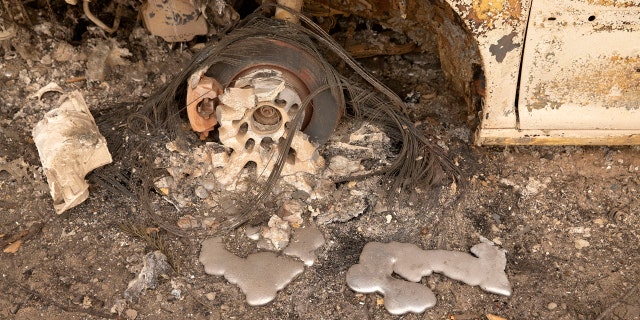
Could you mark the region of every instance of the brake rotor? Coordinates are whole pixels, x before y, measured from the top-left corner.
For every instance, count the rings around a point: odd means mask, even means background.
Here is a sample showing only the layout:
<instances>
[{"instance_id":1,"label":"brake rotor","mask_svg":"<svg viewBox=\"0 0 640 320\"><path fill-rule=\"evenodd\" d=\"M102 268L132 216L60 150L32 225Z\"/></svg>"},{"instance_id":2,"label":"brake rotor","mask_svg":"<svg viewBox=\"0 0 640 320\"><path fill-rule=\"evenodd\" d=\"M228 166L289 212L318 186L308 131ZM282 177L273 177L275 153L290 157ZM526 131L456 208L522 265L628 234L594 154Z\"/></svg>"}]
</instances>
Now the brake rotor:
<instances>
[{"instance_id":1,"label":"brake rotor","mask_svg":"<svg viewBox=\"0 0 640 320\"><path fill-rule=\"evenodd\" d=\"M232 64L219 62L210 67L200 78L198 86L188 86L188 114L193 130L207 134L217 122L220 142L233 150L227 167L215 174L219 181L226 185L235 180L244 166L250 162L256 163L258 175L268 176L281 148L291 121L298 112L303 112L303 121L297 127L282 175L298 172L316 173L318 169L324 166L324 161L317 151L317 146L325 142L336 126L344 109L343 97L325 86L329 83L337 83L338 79L328 79L336 74L326 72L326 66L317 53L285 41L260 37L249 37L227 46L221 54L238 62ZM306 108L302 109L302 102L311 94L315 94ZM213 105L215 116L211 112Z\"/></svg>"}]
</instances>

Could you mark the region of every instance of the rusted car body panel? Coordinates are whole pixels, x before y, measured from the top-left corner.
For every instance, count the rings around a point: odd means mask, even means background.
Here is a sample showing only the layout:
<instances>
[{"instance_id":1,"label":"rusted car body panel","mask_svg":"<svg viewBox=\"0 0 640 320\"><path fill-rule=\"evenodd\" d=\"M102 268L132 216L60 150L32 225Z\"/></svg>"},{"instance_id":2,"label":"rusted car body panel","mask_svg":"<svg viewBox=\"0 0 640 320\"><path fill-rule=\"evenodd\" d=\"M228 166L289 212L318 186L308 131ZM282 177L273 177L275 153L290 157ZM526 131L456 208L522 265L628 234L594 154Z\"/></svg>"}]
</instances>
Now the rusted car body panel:
<instances>
[{"instance_id":1,"label":"rusted car body panel","mask_svg":"<svg viewBox=\"0 0 640 320\"><path fill-rule=\"evenodd\" d=\"M313 4L378 20L384 26L406 34L424 48L435 41L439 52L442 68L453 87L465 97L469 111L477 114L480 120L475 136L475 143L479 145L504 144L640 144L640 0L431 0L313 0Z\"/></svg>"}]
</instances>

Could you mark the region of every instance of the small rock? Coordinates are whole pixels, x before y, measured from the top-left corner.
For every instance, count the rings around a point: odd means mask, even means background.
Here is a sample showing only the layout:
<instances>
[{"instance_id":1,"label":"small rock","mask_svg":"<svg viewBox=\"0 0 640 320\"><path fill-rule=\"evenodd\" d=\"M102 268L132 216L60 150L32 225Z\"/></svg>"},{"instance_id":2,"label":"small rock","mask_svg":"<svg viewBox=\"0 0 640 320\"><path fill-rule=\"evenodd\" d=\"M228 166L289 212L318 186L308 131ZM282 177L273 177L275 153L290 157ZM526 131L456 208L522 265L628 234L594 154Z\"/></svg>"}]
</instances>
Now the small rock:
<instances>
[{"instance_id":1,"label":"small rock","mask_svg":"<svg viewBox=\"0 0 640 320\"><path fill-rule=\"evenodd\" d=\"M576 249L580 250L581 249L589 246L591 244L586 240L582 239L578 239L574 241L574 245Z\"/></svg>"},{"instance_id":2,"label":"small rock","mask_svg":"<svg viewBox=\"0 0 640 320\"><path fill-rule=\"evenodd\" d=\"M83 308L87 309L91 307L93 303L91 298L88 296L84 296L81 304Z\"/></svg>"},{"instance_id":3,"label":"small rock","mask_svg":"<svg viewBox=\"0 0 640 320\"><path fill-rule=\"evenodd\" d=\"M214 179L204 179L201 184L207 191L211 191L214 190L215 186L215 182Z\"/></svg>"},{"instance_id":4,"label":"small rock","mask_svg":"<svg viewBox=\"0 0 640 320\"><path fill-rule=\"evenodd\" d=\"M393 218L393 216L389 214L384 218L386 218L386 222L387 224L391 222Z\"/></svg>"},{"instance_id":5,"label":"small rock","mask_svg":"<svg viewBox=\"0 0 640 320\"><path fill-rule=\"evenodd\" d=\"M296 190L291 194L291 198L297 200L303 200L308 199L310 195L306 192L302 190Z\"/></svg>"},{"instance_id":6,"label":"small rock","mask_svg":"<svg viewBox=\"0 0 640 320\"><path fill-rule=\"evenodd\" d=\"M302 215L306 208L306 205L302 201L298 200L291 199L284 202L280 211L280 215L282 219L290 223L290 225L296 228L303 224Z\"/></svg>"},{"instance_id":7,"label":"small rock","mask_svg":"<svg viewBox=\"0 0 640 320\"><path fill-rule=\"evenodd\" d=\"M209 193L205 187L201 186L197 186L195 189L195 194L198 198L203 199L205 199L209 197Z\"/></svg>"},{"instance_id":8,"label":"small rock","mask_svg":"<svg viewBox=\"0 0 640 320\"><path fill-rule=\"evenodd\" d=\"M10 312L11 314L15 314L20 310L21 304L17 303L15 304L14 304L10 310Z\"/></svg>"},{"instance_id":9,"label":"small rock","mask_svg":"<svg viewBox=\"0 0 640 320\"><path fill-rule=\"evenodd\" d=\"M556 309L558 305L556 303L552 302L551 302L547 305L547 309L549 310L553 310Z\"/></svg>"},{"instance_id":10,"label":"small rock","mask_svg":"<svg viewBox=\"0 0 640 320\"><path fill-rule=\"evenodd\" d=\"M220 224L221 223L217 222L215 218L211 217L208 217L203 219L202 224L205 229L216 229Z\"/></svg>"},{"instance_id":11,"label":"small rock","mask_svg":"<svg viewBox=\"0 0 640 320\"><path fill-rule=\"evenodd\" d=\"M160 189L164 188L169 189L173 189L177 187L177 185L174 178L170 176L166 176L161 178L154 182L155 187Z\"/></svg>"},{"instance_id":12,"label":"small rock","mask_svg":"<svg viewBox=\"0 0 640 320\"><path fill-rule=\"evenodd\" d=\"M126 306L126 301L123 299L117 299L112 307L111 306L110 312L116 314L114 313L120 314L123 312Z\"/></svg>"},{"instance_id":13,"label":"small rock","mask_svg":"<svg viewBox=\"0 0 640 320\"><path fill-rule=\"evenodd\" d=\"M356 172L360 171L365 168L361 165L359 160L349 160L348 158L341 156L335 156L330 159L328 169L332 174L334 176L348 176Z\"/></svg>"},{"instance_id":14,"label":"small rock","mask_svg":"<svg viewBox=\"0 0 640 320\"><path fill-rule=\"evenodd\" d=\"M156 288L158 279L161 275L166 274L171 270L171 266L167 263L167 257L159 251L151 252L145 255L142 269L136 278L129 282L128 286L124 293L124 298L130 301L134 300L147 289L152 289Z\"/></svg>"},{"instance_id":15,"label":"small rock","mask_svg":"<svg viewBox=\"0 0 640 320\"><path fill-rule=\"evenodd\" d=\"M125 315L127 319L131 320L135 320L137 318L138 312L136 310L132 309L128 309L125 311Z\"/></svg>"},{"instance_id":16,"label":"small rock","mask_svg":"<svg viewBox=\"0 0 640 320\"><path fill-rule=\"evenodd\" d=\"M210 292L205 295L207 299L207 300L212 301L215 299L216 295L214 292Z\"/></svg>"},{"instance_id":17,"label":"small rock","mask_svg":"<svg viewBox=\"0 0 640 320\"><path fill-rule=\"evenodd\" d=\"M175 288L171 290L171 294L176 300L180 300L182 297L181 293L182 293L180 289Z\"/></svg>"},{"instance_id":18,"label":"small rock","mask_svg":"<svg viewBox=\"0 0 640 320\"><path fill-rule=\"evenodd\" d=\"M83 302L85 296L81 294L76 294L72 300L72 304L73 303L77 305L81 305Z\"/></svg>"},{"instance_id":19,"label":"small rock","mask_svg":"<svg viewBox=\"0 0 640 320\"><path fill-rule=\"evenodd\" d=\"M268 223L268 227L263 228L262 233L263 239L258 243L258 247L263 249L279 251L287 246L289 242L289 238L291 230L288 222L283 220L279 217L277 215L273 215L270 219Z\"/></svg>"},{"instance_id":20,"label":"small rock","mask_svg":"<svg viewBox=\"0 0 640 320\"><path fill-rule=\"evenodd\" d=\"M178 227L184 230L188 230L195 229L200 227L200 223L197 219L190 215L185 215L180 218L177 222Z\"/></svg>"}]
</instances>

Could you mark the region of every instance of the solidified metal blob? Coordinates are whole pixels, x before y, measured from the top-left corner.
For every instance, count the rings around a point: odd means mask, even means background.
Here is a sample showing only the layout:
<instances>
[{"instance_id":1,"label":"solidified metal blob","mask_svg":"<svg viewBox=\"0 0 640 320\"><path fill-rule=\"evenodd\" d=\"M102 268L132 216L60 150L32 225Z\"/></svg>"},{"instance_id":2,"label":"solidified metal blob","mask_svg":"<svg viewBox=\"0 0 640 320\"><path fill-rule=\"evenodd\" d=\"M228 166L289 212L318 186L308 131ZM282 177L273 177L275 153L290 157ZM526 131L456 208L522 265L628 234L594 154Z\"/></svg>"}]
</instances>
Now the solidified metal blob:
<instances>
[{"instance_id":1,"label":"solidified metal blob","mask_svg":"<svg viewBox=\"0 0 640 320\"><path fill-rule=\"evenodd\" d=\"M278 256L270 252L261 252L250 255L246 258L241 258L226 250L220 237L207 239L203 242L199 260L204 265L206 274L224 276L230 283L237 284L245 295L249 305L263 305L273 300L277 292L282 289L305 269L301 262Z\"/></svg>"},{"instance_id":2,"label":"solidified metal blob","mask_svg":"<svg viewBox=\"0 0 640 320\"><path fill-rule=\"evenodd\" d=\"M315 227L309 227L303 228L296 229L292 240L287 248L282 252L286 255L296 257L303 261L306 266L312 266L316 259L315 250L319 248L324 244L325 240L321 232Z\"/></svg>"},{"instance_id":3,"label":"solidified metal blob","mask_svg":"<svg viewBox=\"0 0 640 320\"><path fill-rule=\"evenodd\" d=\"M379 292L385 296L384 303L387 310L393 314L403 314L409 312L420 313L435 305L436 298L432 291L426 287L415 282L419 282L423 276L428 276L434 272L441 273L450 278L462 281L470 285L478 285L486 291L507 296L511 296L511 288L504 269L506 265L505 251L497 248L491 244L483 242L472 247L471 251L477 258L467 253L439 250L423 250L412 244L393 242L385 244L376 242L371 242L364 246L359 263L351 267L347 273L347 284L355 291L365 293ZM393 272L409 281L400 280L392 277Z\"/></svg>"}]
</instances>

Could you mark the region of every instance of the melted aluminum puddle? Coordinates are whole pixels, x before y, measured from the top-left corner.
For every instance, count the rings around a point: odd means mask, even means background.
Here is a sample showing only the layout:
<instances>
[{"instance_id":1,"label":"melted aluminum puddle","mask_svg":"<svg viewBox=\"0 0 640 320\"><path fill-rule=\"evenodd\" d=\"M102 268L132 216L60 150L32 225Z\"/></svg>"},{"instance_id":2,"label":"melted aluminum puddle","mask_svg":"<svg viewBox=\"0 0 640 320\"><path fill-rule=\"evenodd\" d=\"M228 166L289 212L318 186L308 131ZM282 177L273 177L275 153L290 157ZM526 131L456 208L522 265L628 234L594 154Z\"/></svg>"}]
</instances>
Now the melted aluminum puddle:
<instances>
[{"instance_id":1,"label":"melted aluminum puddle","mask_svg":"<svg viewBox=\"0 0 640 320\"><path fill-rule=\"evenodd\" d=\"M436 298L433 292L425 286L418 283L423 276L428 276L435 272L470 285L478 285L486 291L507 296L511 296L511 288L505 272L506 260L505 251L494 246L487 241L473 246L470 250L476 257L466 253L441 250L423 250L412 244L394 242L388 243L371 242L364 247L358 264L351 267L347 273L347 283L350 288L361 293L368 293L379 292L384 296L384 305L389 312L397 315L409 312L420 313L435 305ZM409 281L393 278L393 273Z\"/></svg>"},{"instance_id":2,"label":"melted aluminum puddle","mask_svg":"<svg viewBox=\"0 0 640 320\"><path fill-rule=\"evenodd\" d=\"M231 284L237 284L245 295L248 304L254 306L267 304L275 298L278 291L287 286L295 277L303 272L304 265L312 266L316 258L314 251L324 244L324 239L320 231L314 227L298 228L290 245L283 251L286 255L299 258L302 262L278 255L273 252L261 252L250 255L246 258L241 258L226 250L221 238L217 237L208 239L203 242L199 260L204 265L206 274L224 276Z\"/></svg>"}]
</instances>

